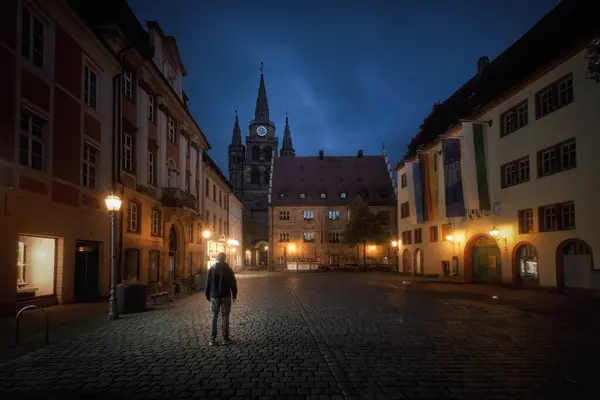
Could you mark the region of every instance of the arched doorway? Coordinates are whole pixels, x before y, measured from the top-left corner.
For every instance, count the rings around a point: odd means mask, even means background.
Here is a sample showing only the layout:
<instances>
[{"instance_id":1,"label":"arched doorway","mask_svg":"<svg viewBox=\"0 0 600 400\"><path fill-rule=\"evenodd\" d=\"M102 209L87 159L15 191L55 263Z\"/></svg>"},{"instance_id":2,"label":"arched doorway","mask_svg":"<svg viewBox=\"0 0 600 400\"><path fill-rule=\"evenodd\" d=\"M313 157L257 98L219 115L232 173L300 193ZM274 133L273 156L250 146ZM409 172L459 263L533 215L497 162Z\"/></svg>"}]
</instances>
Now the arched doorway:
<instances>
[{"instance_id":1,"label":"arched doorway","mask_svg":"<svg viewBox=\"0 0 600 400\"><path fill-rule=\"evenodd\" d=\"M405 249L402 254L402 272L409 273L411 272L410 251L408 249Z\"/></svg>"},{"instance_id":2,"label":"arched doorway","mask_svg":"<svg viewBox=\"0 0 600 400\"><path fill-rule=\"evenodd\" d=\"M417 249L414 254L415 272L416 275L423 275L424 273L423 258L423 253L421 249Z\"/></svg>"},{"instance_id":3,"label":"arched doorway","mask_svg":"<svg viewBox=\"0 0 600 400\"><path fill-rule=\"evenodd\" d=\"M255 265L264 267L268 266L269 258L269 251L268 242L264 240L260 240L255 244L254 249L254 259Z\"/></svg>"},{"instance_id":4,"label":"arched doorway","mask_svg":"<svg viewBox=\"0 0 600 400\"><path fill-rule=\"evenodd\" d=\"M176 268L178 249L178 238L176 230L174 226L171 226L169 234L169 261L168 268L169 278L171 282L175 280Z\"/></svg>"},{"instance_id":5,"label":"arched doorway","mask_svg":"<svg viewBox=\"0 0 600 400\"><path fill-rule=\"evenodd\" d=\"M593 254L589 245L584 241L577 239L567 239L560 244L557 248L556 254L557 276L557 285L560 291L570 288L600 290L600 277L593 273Z\"/></svg>"},{"instance_id":6,"label":"arched doorway","mask_svg":"<svg viewBox=\"0 0 600 400\"><path fill-rule=\"evenodd\" d=\"M517 286L524 285L539 285L539 279L538 256L536 248L532 244L525 242L516 245L513 255L513 281Z\"/></svg>"},{"instance_id":7,"label":"arched doorway","mask_svg":"<svg viewBox=\"0 0 600 400\"><path fill-rule=\"evenodd\" d=\"M465 247L465 281L475 283L488 283L501 282L502 278L501 259L501 253L495 240L488 235L480 234L472 237Z\"/></svg>"}]
</instances>

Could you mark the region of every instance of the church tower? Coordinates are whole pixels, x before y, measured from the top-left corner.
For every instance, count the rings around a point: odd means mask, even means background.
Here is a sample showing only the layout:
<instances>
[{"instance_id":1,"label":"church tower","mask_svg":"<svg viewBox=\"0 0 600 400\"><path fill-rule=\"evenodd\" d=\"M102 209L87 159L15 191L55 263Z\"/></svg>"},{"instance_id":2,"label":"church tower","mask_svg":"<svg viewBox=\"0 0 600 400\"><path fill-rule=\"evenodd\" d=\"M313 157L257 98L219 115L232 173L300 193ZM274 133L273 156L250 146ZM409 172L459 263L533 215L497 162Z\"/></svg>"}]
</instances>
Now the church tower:
<instances>
[{"instance_id":1,"label":"church tower","mask_svg":"<svg viewBox=\"0 0 600 400\"><path fill-rule=\"evenodd\" d=\"M242 142L241 132L237 109L235 115L235 120L232 135L232 141L228 148L229 156L229 170L230 182L233 187L235 193L238 197L242 197L243 187L244 166L245 148Z\"/></svg>"},{"instance_id":2,"label":"church tower","mask_svg":"<svg viewBox=\"0 0 600 400\"><path fill-rule=\"evenodd\" d=\"M287 112L286 110L286 115L284 133L282 147L280 151L280 157L295 157L295 151L293 147L291 135L288 118Z\"/></svg>"},{"instance_id":3,"label":"church tower","mask_svg":"<svg viewBox=\"0 0 600 400\"><path fill-rule=\"evenodd\" d=\"M272 161L278 154L278 139L275 135L275 124L270 119L266 88L263 71L263 66L261 62L261 72L256 102L254 119L249 123L249 134L246 138L245 148L241 144L241 136L238 143L236 132L239 127L237 116L229 154L230 176L234 188L244 202L245 210L243 225L244 235L243 233L244 249L251 250L251 264L257 265L266 264L268 251L264 248L268 242L268 200ZM241 163L238 157L243 152Z\"/></svg>"}]
</instances>

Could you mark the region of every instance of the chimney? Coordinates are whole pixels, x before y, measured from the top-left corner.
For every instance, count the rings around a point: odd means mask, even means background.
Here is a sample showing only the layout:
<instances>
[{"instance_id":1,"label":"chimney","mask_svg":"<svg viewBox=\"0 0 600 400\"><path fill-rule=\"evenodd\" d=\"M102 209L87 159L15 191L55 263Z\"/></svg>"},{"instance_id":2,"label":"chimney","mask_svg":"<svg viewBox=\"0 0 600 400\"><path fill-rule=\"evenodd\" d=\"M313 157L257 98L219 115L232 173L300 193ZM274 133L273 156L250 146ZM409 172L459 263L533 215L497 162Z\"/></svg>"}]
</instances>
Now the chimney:
<instances>
[{"instance_id":1,"label":"chimney","mask_svg":"<svg viewBox=\"0 0 600 400\"><path fill-rule=\"evenodd\" d=\"M358 158L362 158L363 156L363 150L361 149L359 150L358 151Z\"/></svg>"},{"instance_id":2,"label":"chimney","mask_svg":"<svg viewBox=\"0 0 600 400\"><path fill-rule=\"evenodd\" d=\"M323 160L324 155L324 151L323 150L319 150L319 159Z\"/></svg>"},{"instance_id":3,"label":"chimney","mask_svg":"<svg viewBox=\"0 0 600 400\"><path fill-rule=\"evenodd\" d=\"M479 58L478 63L478 75L480 75L484 69L489 63L489 59L487 56L483 56Z\"/></svg>"}]
</instances>

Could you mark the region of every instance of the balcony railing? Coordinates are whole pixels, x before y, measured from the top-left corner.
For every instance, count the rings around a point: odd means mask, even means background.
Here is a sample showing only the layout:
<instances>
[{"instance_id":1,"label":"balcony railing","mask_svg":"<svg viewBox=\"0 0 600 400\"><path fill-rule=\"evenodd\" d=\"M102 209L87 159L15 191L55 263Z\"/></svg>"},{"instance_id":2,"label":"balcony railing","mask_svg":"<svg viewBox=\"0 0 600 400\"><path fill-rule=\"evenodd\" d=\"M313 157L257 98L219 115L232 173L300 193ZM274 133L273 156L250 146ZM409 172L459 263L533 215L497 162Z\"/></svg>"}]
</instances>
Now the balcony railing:
<instances>
[{"instance_id":1,"label":"balcony railing","mask_svg":"<svg viewBox=\"0 0 600 400\"><path fill-rule=\"evenodd\" d=\"M173 188L167 187L162 189L162 202L165 207L170 207L187 208L192 209L198 211L198 201L194 195L178 188Z\"/></svg>"}]
</instances>

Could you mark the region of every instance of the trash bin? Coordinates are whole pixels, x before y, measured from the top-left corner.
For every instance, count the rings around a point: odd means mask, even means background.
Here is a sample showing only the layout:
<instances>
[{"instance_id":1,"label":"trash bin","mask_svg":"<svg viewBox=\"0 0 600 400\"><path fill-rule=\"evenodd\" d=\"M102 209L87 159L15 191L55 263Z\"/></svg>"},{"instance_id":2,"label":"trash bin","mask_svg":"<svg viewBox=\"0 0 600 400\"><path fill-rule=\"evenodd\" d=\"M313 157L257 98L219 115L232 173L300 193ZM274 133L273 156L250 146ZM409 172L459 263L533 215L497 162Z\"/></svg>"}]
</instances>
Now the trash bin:
<instances>
[{"instance_id":1,"label":"trash bin","mask_svg":"<svg viewBox=\"0 0 600 400\"><path fill-rule=\"evenodd\" d=\"M117 286L117 306L119 314L126 314L142 312L147 310L146 295L147 291L145 284L121 284Z\"/></svg>"}]
</instances>

